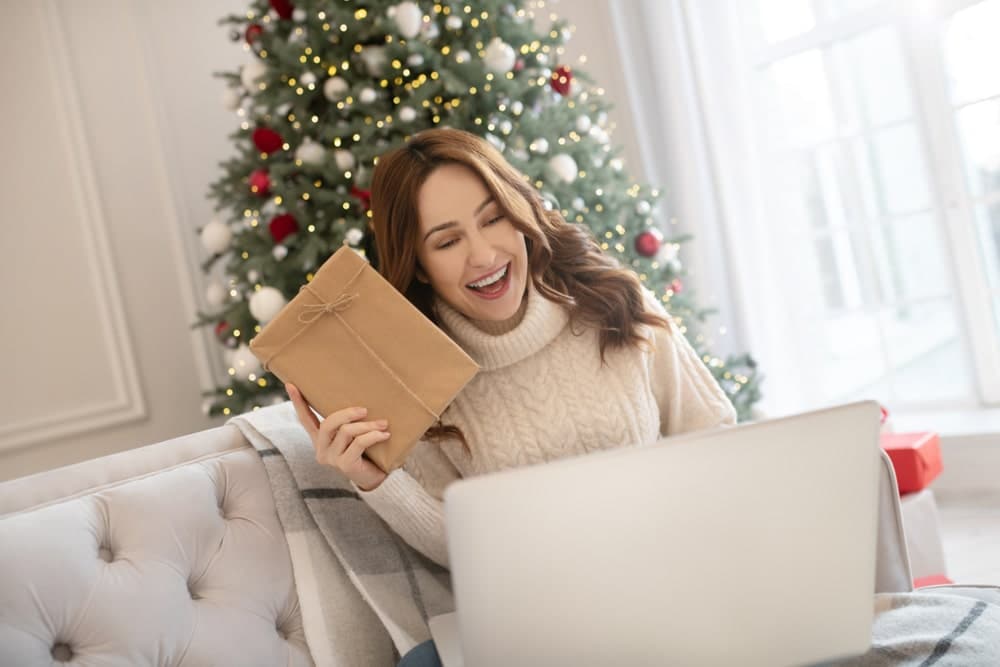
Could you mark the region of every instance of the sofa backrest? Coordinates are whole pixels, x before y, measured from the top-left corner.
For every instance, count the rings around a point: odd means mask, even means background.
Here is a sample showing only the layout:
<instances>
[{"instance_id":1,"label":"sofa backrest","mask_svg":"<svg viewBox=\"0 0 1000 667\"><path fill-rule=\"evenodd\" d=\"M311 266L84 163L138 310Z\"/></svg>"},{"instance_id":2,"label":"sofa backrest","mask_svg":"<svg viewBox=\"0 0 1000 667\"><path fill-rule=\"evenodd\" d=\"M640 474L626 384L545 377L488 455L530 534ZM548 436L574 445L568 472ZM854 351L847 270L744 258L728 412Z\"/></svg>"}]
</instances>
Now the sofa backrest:
<instances>
[{"instance_id":1,"label":"sofa backrest","mask_svg":"<svg viewBox=\"0 0 1000 667\"><path fill-rule=\"evenodd\" d=\"M77 659L91 664L248 665L310 665L287 546L275 511L270 486L258 455L233 426L225 426L0 484L0 665L32 665Z\"/></svg>"}]
</instances>

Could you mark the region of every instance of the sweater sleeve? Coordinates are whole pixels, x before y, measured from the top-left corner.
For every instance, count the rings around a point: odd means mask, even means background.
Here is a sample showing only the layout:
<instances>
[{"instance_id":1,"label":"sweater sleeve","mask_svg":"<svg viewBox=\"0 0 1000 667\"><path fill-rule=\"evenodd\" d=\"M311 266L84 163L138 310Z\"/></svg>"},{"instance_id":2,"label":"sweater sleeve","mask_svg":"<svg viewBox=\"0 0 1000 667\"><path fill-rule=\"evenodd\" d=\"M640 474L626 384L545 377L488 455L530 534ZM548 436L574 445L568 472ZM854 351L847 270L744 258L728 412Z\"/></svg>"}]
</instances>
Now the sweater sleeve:
<instances>
[{"instance_id":1,"label":"sweater sleeve","mask_svg":"<svg viewBox=\"0 0 1000 667\"><path fill-rule=\"evenodd\" d=\"M704 429L733 425L737 417L734 407L709 370L674 321L669 330L661 327L652 327L652 341L655 347L651 362L651 385L660 413L660 433L667 436ZM669 317L662 305L651 293L646 293L650 311Z\"/></svg>"},{"instance_id":2,"label":"sweater sleeve","mask_svg":"<svg viewBox=\"0 0 1000 667\"><path fill-rule=\"evenodd\" d=\"M364 491L353 485L360 497L409 545L433 561L447 568L449 564L443 512L443 493L446 486L461 476L437 445L420 440L402 467L391 472L379 486L369 491Z\"/></svg>"}]
</instances>

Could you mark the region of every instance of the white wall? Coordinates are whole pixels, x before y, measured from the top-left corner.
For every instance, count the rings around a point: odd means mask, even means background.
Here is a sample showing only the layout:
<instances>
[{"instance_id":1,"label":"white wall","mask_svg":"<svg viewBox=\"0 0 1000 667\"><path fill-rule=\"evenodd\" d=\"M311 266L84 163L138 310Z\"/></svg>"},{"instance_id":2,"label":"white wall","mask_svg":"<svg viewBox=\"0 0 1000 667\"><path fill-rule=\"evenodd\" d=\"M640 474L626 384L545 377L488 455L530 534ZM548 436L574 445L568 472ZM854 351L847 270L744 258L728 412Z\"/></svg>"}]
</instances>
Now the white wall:
<instances>
[{"instance_id":1,"label":"white wall","mask_svg":"<svg viewBox=\"0 0 1000 667\"><path fill-rule=\"evenodd\" d=\"M221 107L222 84L211 72L234 69L248 57L217 22L221 16L247 8L240 0L187 0L154 4L139 0L97 0L83 4L64 0L41 0L30 3L9 3L0 28L0 91L0 126L6 129L0 171L0 196L6 213L0 228L0 285L11 286L13 303L0 322L0 344L8 370L0 387L0 479L11 478L173 437L224 422L203 416L201 393L222 370L221 350L208 331L189 329L197 308L203 308L204 279L198 267L204 256L194 230L212 216L206 187L219 176L218 162L232 151L227 136L236 125L236 116ZM542 25L552 10L569 19L577 28L563 61L591 72L615 103L613 140L624 145L627 167L637 179L644 180L619 54L614 45L609 0L552 1L538 13Z\"/></svg>"},{"instance_id":2,"label":"white wall","mask_svg":"<svg viewBox=\"0 0 1000 667\"><path fill-rule=\"evenodd\" d=\"M233 117L219 103L220 85L209 73L234 64L241 55L215 21L237 3L186 1L154 4L131 0L78 3L62 0L45 0L29 3L8 3L1 26L0 117L7 138L0 167L0 195L5 211L0 238L5 257L0 266L0 284L11 286L13 302L0 323L0 346L8 362L0 397L0 478L9 478L160 440L213 425L202 413L201 390L211 385L212 357L219 353L204 342L205 333L189 330L202 291L194 229L211 213L204 192L227 148Z\"/></svg>"}]
</instances>

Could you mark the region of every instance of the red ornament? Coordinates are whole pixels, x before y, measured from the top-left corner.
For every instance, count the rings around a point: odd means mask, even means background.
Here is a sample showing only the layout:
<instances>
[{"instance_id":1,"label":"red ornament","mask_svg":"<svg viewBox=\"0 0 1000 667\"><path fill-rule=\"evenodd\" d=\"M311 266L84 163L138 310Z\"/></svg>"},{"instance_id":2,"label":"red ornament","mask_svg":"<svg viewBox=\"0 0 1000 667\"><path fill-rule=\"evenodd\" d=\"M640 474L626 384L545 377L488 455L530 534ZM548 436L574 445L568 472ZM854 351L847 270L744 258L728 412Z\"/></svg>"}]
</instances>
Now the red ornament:
<instances>
[{"instance_id":1,"label":"red ornament","mask_svg":"<svg viewBox=\"0 0 1000 667\"><path fill-rule=\"evenodd\" d=\"M519 72L523 70L525 65L523 58L518 58L515 62L513 69L514 72Z\"/></svg>"},{"instance_id":2,"label":"red ornament","mask_svg":"<svg viewBox=\"0 0 1000 667\"><path fill-rule=\"evenodd\" d=\"M252 134L252 139L257 149L263 153L268 154L278 151L283 147L284 141L280 134L270 128L262 127L257 127Z\"/></svg>"},{"instance_id":3,"label":"red ornament","mask_svg":"<svg viewBox=\"0 0 1000 667\"><path fill-rule=\"evenodd\" d=\"M570 67L565 65L559 67L553 72L550 83L553 90L564 96L569 95L572 78L572 73Z\"/></svg>"},{"instance_id":4,"label":"red ornament","mask_svg":"<svg viewBox=\"0 0 1000 667\"><path fill-rule=\"evenodd\" d=\"M683 284L680 279L675 279L670 283L669 288L674 294L680 294L683 290Z\"/></svg>"},{"instance_id":5,"label":"red ornament","mask_svg":"<svg viewBox=\"0 0 1000 667\"><path fill-rule=\"evenodd\" d=\"M280 243L288 236L299 231L298 223L292 214L285 214L275 216L269 223L269 230L273 239L276 244Z\"/></svg>"},{"instance_id":6,"label":"red ornament","mask_svg":"<svg viewBox=\"0 0 1000 667\"><path fill-rule=\"evenodd\" d=\"M221 320L216 326L214 330L216 336L219 337L229 329L228 323L224 320Z\"/></svg>"},{"instance_id":7,"label":"red ornament","mask_svg":"<svg viewBox=\"0 0 1000 667\"><path fill-rule=\"evenodd\" d=\"M262 34L263 30L262 26L256 23L252 23L247 26L244 37L247 44L252 45L259 37Z\"/></svg>"},{"instance_id":8,"label":"red ornament","mask_svg":"<svg viewBox=\"0 0 1000 667\"><path fill-rule=\"evenodd\" d=\"M652 229L647 229L637 235L634 244L636 252L645 257L652 257L656 255L659 250L662 243L662 237L658 230Z\"/></svg>"},{"instance_id":9,"label":"red ornament","mask_svg":"<svg viewBox=\"0 0 1000 667\"><path fill-rule=\"evenodd\" d=\"M288 0L270 0L270 4L281 19L290 19L294 8L293 4Z\"/></svg>"},{"instance_id":10,"label":"red ornament","mask_svg":"<svg viewBox=\"0 0 1000 667\"><path fill-rule=\"evenodd\" d=\"M261 197L265 197L269 194L271 183L267 169L256 169L249 176L249 184L251 192Z\"/></svg>"},{"instance_id":11,"label":"red ornament","mask_svg":"<svg viewBox=\"0 0 1000 667\"><path fill-rule=\"evenodd\" d=\"M352 186L350 192L351 195L359 199L363 207L364 211L368 211L371 206L371 194L370 190L360 189L353 185Z\"/></svg>"}]
</instances>

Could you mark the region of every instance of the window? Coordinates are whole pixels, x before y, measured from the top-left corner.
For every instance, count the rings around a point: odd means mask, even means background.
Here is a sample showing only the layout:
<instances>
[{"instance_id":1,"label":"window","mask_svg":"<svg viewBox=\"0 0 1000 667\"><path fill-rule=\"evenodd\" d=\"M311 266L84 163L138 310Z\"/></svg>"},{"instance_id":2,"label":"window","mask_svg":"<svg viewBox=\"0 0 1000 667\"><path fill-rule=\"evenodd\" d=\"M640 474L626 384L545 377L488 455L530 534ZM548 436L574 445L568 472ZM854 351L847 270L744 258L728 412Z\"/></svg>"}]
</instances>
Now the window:
<instances>
[{"instance_id":1,"label":"window","mask_svg":"<svg viewBox=\"0 0 1000 667\"><path fill-rule=\"evenodd\" d=\"M721 188L727 191L728 233L737 243L746 231L733 225L733 210L753 210L760 219L757 234L764 234L773 281L759 287L783 317L782 352L792 358L765 389L781 383L789 397L778 408L800 409L861 398L876 398L899 410L1000 404L1000 132L1000 80L994 64L1000 60L1000 1L755 0L686 2ZM727 160L727 153L747 146L749 160ZM753 267L741 271L743 280L753 280Z\"/></svg>"}]
</instances>

